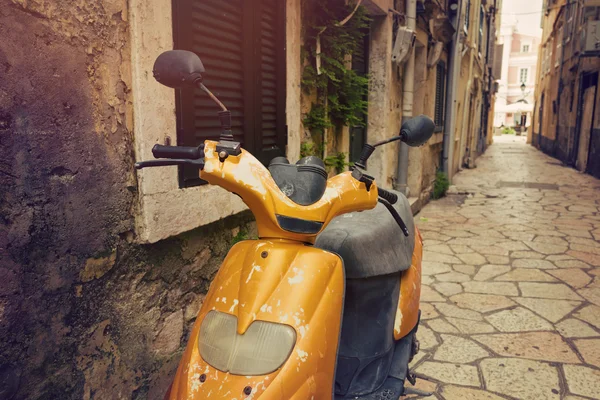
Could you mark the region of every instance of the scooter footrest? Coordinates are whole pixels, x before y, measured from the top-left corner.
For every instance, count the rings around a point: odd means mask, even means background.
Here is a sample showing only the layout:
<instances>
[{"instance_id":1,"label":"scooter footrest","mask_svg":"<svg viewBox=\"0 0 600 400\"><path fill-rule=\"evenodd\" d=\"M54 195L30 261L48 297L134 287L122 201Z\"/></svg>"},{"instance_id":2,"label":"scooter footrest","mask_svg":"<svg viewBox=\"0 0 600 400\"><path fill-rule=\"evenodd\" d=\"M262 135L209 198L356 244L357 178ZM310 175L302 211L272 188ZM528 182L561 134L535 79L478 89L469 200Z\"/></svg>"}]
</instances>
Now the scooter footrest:
<instances>
[{"instance_id":1,"label":"scooter footrest","mask_svg":"<svg viewBox=\"0 0 600 400\"><path fill-rule=\"evenodd\" d=\"M375 392L364 396L340 397L336 396L336 400L346 399L367 400L398 400L404 392L404 382L392 377L388 377L383 386Z\"/></svg>"},{"instance_id":2,"label":"scooter footrest","mask_svg":"<svg viewBox=\"0 0 600 400\"><path fill-rule=\"evenodd\" d=\"M422 397L429 397L433 395L433 393L424 391L411 387L406 387L405 390L403 394L404 396L411 395L416 395Z\"/></svg>"}]
</instances>

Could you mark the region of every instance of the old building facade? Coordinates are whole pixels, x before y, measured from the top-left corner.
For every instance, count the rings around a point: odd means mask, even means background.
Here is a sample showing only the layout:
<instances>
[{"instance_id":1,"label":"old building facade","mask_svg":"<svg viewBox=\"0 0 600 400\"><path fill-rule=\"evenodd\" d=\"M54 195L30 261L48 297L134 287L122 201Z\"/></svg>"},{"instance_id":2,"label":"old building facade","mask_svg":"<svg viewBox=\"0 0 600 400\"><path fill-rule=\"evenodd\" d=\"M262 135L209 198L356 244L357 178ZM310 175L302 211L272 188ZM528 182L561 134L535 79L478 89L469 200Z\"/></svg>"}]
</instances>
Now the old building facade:
<instances>
[{"instance_id":1,"label":"old building facade","mask_svg":"<svg viewBox=\"0 0 600 400\"><path fill-rule=\"evenodd\" d=\"M600 126L599 97L597 91L600 60L598 49L598 27L600 3L592 1L547 1L544 5L544 12L542 20L543 34L538 65L538 77L536 91L536 105L532 131L529 138L532 144L569 165L573 166L579 170L600 177Z\"/></svg>"},{"instance_id":2,"label":"old building facade","mask_svg":"<svg viewBox=\"0 0 600 400\"><path fill-rule=\"evenodd\" d=\"M499 91L497 95L494 126L498 127L503 126L515 127L520 126L530 127L534 105L534 98L540 38L536 36L519 33L514 22L502 26L500 37L503 53L501 78L499 82Z\"/></svg>"},{"instance_id":3,"label":"old building facade","mask_svg":"<svg viewBox=\"0 0 600 400\"><path fill-rule=\"evenodd\" d=\"M498 9L502 6L500 1L482 1L464 1L460 3L457 25L459 27L456 39L453 44L454 73L450 78L454 85L449 89L453 94L450 104L452 104L452 113L447 123L452 133L447 141L444 170L451 177L458 169L475 167L475 159L492 143L492 129L496 88L495 82L499 77L493 76L493 69L495 53L496 33L499 27Z\"/></svg>"},{"instance_id":4,"label":"old building facade","mask_svg":"<svg viewBox=\"0 0 600 400\"><path fill-rule=\"evenodd\" d=\"M0 332L5 339L0 346L0 391L8 398L115 398L161 398L172 377L193 320L219 264L233 242L253 236L254 226L244 204L235 196L199 181L197 171L169 167L133 171L134 161L151 159L151 148L155 143L191 145L215 136L214 108L196 93L177 93L156 83L150 71L158 54L175 47L198 52L206 66L205 83L233 110L235 136L264 161L281 153L296 161L313 137L307 118L318 95L306 89L308 64L305 9L302 1L114 0L77 3L35 0L0 0L0 106L0 274L4 282L0 291ZM363 42L343 61L359 76L368 77L367 106L362 125L329 124L323 129L322 156L345 159L334 167L344 168L364 142L375 142L398 134L402 121L412 115L427 114L436 121L436 132L429 144L417 149L388 145L369 161L369 170L384 187L405 190L416 207L429 200L438 170L452 176L460 167L471 166L489 143L494 100L492 65L499 1L362 0L360 11L368 16L368 26L361 27ZM402 33L408 40L393 49ZM355 2L347 6L347 17L354 11ZM323 4L339 7L334 0Z\"/></svg>"}]
</instances>

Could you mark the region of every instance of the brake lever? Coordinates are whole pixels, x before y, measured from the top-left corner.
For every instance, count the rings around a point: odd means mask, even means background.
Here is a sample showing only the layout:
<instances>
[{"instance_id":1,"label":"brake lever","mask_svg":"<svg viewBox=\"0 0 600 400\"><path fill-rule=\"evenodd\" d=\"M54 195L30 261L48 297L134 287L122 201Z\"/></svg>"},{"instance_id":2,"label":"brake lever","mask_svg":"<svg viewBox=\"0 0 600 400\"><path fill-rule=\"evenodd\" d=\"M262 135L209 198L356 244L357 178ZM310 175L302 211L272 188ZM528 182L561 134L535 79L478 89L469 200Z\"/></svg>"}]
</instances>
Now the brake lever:
<instances>
[{"instance_id":1,"label":"brake lever","mask_svg":"<svg viewBox=\"0 0 600 400\"><path fill-rule=\"evenodd\" d=\"M410 233L408 229L408 228L395 208L386 200L382 198L379 198L378 201L385 206L392 215L395 220L400 227L406 237L409 237Z\"/></svg>"},{"instance_id":2,"label":"brake lever","mask_svg":"<svg viewBox=\"0 0 600 400\"><path fill-rule=\"evenodd\" d=\"M135 169L141 169L149 167L174 166L177 165L189 165L198 167L203 170L205 163L203 158L201 159L192 160L186 159L162 159L143 161L135 163Z\"/></svg>"}]
</instances>

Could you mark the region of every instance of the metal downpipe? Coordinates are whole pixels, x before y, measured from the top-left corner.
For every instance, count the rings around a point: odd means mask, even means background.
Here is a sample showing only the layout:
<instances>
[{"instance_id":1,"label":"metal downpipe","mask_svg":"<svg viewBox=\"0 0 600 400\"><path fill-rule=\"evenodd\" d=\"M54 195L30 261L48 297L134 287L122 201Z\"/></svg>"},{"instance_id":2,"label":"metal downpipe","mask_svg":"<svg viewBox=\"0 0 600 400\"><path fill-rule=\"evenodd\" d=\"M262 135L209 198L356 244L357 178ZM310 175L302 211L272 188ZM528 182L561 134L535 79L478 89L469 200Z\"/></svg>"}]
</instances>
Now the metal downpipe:
<instances>
[{"instance_id":1,"label":"metal downpipe","mask_svg":"<svg viewBox=\"0 0 600 400\"><path fill-rule=\"evenodd\" d=\"M413 117L414 89L415 61L415 50L413 46L406 64L403 79L402 123ZM408 187L409 146L401 142L400 147L397 172L397 185L396 189L408 197L410 195ZM406 14L407 28L416 32L416 16L417 0L407 0L406 5Z\"/></svg>"}]
</instances>

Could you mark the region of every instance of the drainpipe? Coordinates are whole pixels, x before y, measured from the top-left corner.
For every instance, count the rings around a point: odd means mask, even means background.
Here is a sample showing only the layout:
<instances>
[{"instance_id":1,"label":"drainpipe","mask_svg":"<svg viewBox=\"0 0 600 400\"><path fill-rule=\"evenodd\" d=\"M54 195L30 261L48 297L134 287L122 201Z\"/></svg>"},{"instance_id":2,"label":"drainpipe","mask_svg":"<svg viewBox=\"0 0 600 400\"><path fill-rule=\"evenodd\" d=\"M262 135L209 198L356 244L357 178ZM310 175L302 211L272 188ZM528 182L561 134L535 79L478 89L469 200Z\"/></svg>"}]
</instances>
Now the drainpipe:
<instances>
[{"instance_id":1,"label":"drainpipe","mask_svg":"<svg viewBox=\"0 0 600 400\"><path fill-rule=\"evenodd\" d=\"M413 117L415 61L415 52L413 46L405 66L403 80L402 123ZM409 146L401 141L397 171L397 185L396 189L409 198L408 182ZM406 14L407 28L416 32L416 16L417 0L406 0Z\"/></svg>"},{"instance_id":2,"label":"drainpipe","mask_svg":"<svg viewBox=\"0 0 600 400\"><path fill-rule=\"evenodd\" d=\"M451 43L450 59L446 95L446 106L445 104L446 114L444 124L443 147L443 171L448 177L451 183L454 171L452 171L454 150L454 142L457 112L456 107L458 85L462 47L460 39L461 29L463 25L462 21L463 15L461 2L460 1L457 13L453 18L452 23L455 28L455 32L454 37Z\"/></svg>"}]
</instances>

